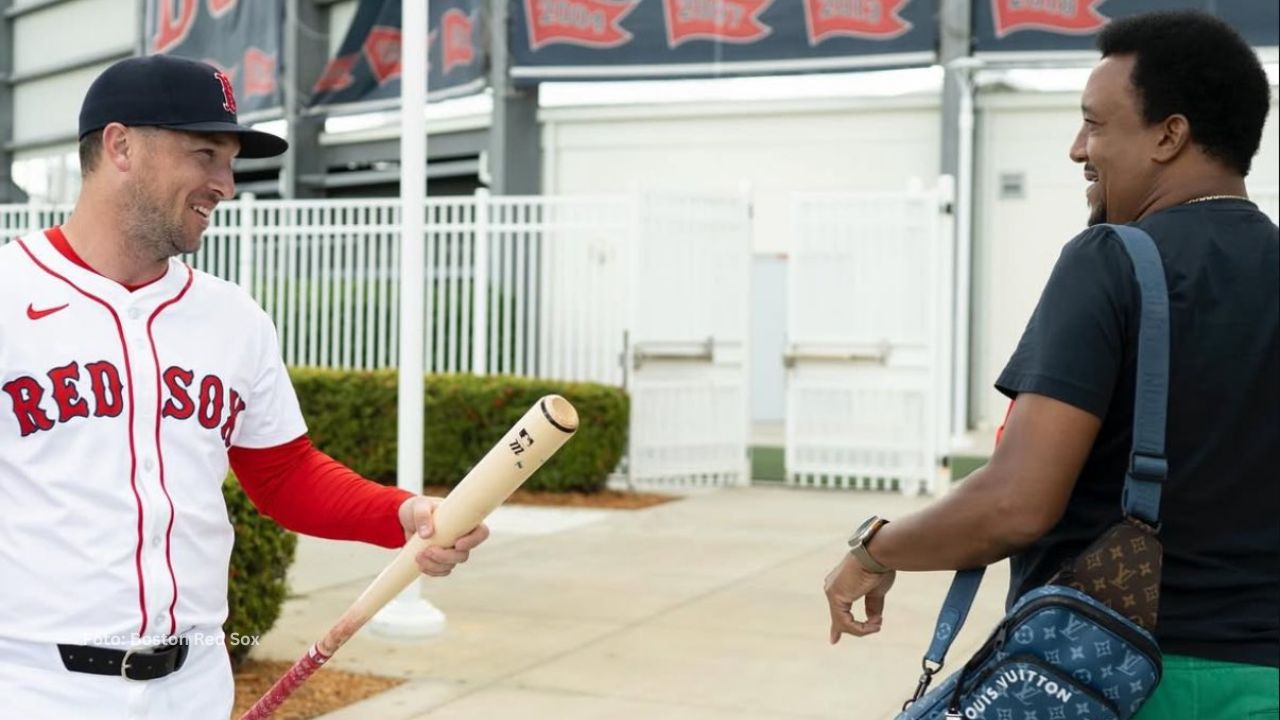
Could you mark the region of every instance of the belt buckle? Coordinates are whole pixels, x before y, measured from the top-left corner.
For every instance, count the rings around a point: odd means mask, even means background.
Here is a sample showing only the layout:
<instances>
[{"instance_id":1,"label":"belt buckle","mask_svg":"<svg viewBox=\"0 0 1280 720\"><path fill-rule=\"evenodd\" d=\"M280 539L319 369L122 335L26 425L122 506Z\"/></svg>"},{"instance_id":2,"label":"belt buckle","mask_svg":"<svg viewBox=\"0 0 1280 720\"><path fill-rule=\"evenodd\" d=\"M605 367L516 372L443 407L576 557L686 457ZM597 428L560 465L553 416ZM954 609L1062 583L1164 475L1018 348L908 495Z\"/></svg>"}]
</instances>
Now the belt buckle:
<instances>
[{"instance_id":1,"label":"belt buckle","mask_svg":"<svg viewBox=\"0 0 1280 720\"><path fill-rule=\"evenodd\" d=\"M131 648L126 650L123 658L122 658L120 674L122 678L129 680L133 680L133 678L129 677L128 672L130 659L139 652L139 648Z\"/></svg>"}]
</instances>

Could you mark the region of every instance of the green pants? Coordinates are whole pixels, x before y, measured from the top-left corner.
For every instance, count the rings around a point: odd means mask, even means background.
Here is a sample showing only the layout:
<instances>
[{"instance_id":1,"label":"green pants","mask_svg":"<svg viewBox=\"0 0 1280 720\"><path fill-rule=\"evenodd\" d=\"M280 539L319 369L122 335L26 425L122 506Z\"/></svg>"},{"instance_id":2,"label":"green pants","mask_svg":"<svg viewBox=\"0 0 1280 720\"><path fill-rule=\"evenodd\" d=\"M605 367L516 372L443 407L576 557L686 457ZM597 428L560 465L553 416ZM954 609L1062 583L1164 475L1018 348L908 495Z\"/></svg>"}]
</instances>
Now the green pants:
<instances>
[{"instance_id":1,"label":"green pants","mask_svg":"<svg viewBox=\"0 0 1280 720\"><path fill-rule=\"evenodd\" d=\"M1157 689L1133 720L1276 720L1280 715L1280 671L1272 667L1231 663L1183 656L1165 655L1163 659L1163 677Z\"/></svg>"}]
</instances>

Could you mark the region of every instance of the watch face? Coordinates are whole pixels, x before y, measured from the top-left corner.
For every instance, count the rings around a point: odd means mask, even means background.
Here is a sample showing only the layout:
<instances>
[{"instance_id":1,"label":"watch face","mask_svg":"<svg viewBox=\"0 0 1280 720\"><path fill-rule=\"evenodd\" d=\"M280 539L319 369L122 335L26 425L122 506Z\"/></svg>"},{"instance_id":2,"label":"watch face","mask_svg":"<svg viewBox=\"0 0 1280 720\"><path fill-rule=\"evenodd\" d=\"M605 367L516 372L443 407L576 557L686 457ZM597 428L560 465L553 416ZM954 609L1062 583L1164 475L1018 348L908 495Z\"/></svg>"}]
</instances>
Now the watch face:
<instances>
[{"instance_id":1,"label":"watch face","mask_svg":"<svg viewBox=\"0 0 1280 720\"><path fill-rule=\"evenodd\" d=\"M872 525L880 518L877 516L873 516L865 520L856 532L856 535L860 536L873 526Z\"/></svg>"},{"instance_id":2,"label":"watch face","mask_svg":"<svg viewBox=\"0 0 1280 720\"><path fill-rule=\"evenodd\" d=\"M865 532L867 532L879 518L876 516L872 516L864 521L854 532L850 538L849 541L850 546L859 544Z\"/></svg>"}]
</instances>

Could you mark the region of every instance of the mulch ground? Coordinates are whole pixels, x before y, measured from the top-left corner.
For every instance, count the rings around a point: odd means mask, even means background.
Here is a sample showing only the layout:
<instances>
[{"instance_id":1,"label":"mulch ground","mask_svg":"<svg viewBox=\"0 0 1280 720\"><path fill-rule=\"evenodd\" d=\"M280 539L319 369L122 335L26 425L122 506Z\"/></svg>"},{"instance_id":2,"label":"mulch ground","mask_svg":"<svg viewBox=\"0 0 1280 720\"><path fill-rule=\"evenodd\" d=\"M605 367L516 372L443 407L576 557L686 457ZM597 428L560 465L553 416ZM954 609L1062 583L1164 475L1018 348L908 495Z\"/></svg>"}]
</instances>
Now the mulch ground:
<instances>
[{"instance_id":1,"label":"mulch ground","mask_svg":"<svg viewBox=\"0 0 1280 720\"><path fill-rule=\"evenodd\" d=\"M389 690L402 683L401 679L351 673L325 668L312 675L273 715L273 720L309 720ZM595 493L555 493L519 489L506 503L520 505L574 507L627 510L642 509L678 499L676 495L606 490ZM236 701L232 719L237 719L292 666L291 662L249 660L244 662L235 674ZM449 487L428 486L423 494L438 496L447 495Z\"/></svg>"},{"instance_id":2,"label":"mulch ground","mask_svg":"<svg viewBox=\"0 0 1280 720\"><path fill-rule=\"evenodd\" d=\"M401 679L349 673L325 667L314 674L272 715L273 720L309 720L386 691L402 683ZM260 661L249 659L244 662L235 674L236 701L231 719L236 720L246 711L292 666L292 662Z\"/></svg>"}]
</instances>

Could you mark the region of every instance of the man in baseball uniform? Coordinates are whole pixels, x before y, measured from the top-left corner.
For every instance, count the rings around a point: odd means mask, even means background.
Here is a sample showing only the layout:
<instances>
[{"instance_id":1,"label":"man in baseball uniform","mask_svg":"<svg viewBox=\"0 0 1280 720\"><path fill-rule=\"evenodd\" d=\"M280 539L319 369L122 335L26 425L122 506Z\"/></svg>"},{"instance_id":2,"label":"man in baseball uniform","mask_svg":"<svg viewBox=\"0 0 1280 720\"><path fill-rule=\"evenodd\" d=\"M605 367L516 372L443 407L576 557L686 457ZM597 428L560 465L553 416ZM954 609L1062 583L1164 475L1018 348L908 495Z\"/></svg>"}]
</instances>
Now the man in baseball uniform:
<instances>
[{"instance_id":1,"label":"man in baseball uniform","mask_svg":"<svg viewBox=\"0 0 1280 720\"><path fill-rule=\"evenodd\" d=\"M233 91L226 75L203 63L159 55L122 61L103 71L86 94L79 120L83 190L67 224L23 237L0 249L0 677L2 716L28 720L227 719L234 699L227 649L216 641L226 616L228 564L234 538L220 489L229 466L257 507L291 531L399 548L411 532L429 535L435 501L365 480L311 446L270 319L240 287L190 268L175 256L197 250L216 204L234 195L232 157L273 157L287 150L285 140L238 125ZM444 576L488 536L482 525L448 549L429 548L417 558L424 573Z\"/></svg>"}]
</instances>

